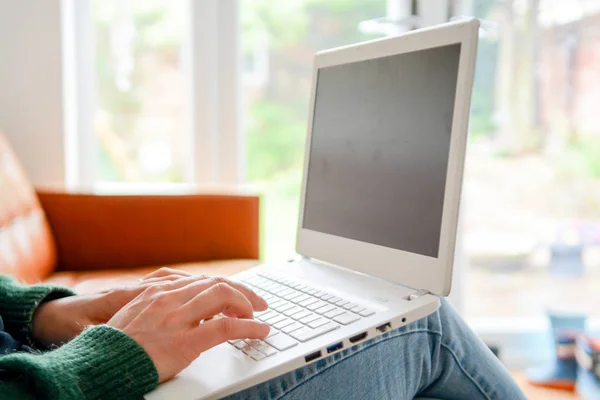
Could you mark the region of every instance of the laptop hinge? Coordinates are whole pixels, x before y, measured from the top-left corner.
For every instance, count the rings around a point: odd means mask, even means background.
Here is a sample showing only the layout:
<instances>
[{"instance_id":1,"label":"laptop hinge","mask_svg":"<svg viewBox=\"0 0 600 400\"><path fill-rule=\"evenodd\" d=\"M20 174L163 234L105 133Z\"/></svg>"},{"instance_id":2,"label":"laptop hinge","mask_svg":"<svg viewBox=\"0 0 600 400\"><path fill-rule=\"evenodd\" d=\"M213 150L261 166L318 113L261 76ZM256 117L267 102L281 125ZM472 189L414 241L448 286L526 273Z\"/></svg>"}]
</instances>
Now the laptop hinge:
<instances>
[{"instance_id":1,"label":"laptop hinge","mask_svg":"<svg viewBox=\"0 0 600 400\"><path fill-rule=\"evenodd\" d=\"M430 292L425 290L421 289L410 295L405 298L409 301L417 299L425 295L430 294Z\"/></svg>"}]
</instances>

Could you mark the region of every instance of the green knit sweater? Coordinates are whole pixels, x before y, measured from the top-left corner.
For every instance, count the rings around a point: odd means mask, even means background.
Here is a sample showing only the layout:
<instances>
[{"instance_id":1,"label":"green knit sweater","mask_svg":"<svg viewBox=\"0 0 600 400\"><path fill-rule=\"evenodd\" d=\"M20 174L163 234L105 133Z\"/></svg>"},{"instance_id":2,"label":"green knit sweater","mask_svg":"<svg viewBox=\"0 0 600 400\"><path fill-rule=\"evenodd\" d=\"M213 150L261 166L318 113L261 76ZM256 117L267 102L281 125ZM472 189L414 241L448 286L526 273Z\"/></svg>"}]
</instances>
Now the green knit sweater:
<instances>
[{"instance_id":1,"label":"green knit sweater","mask_svg":"<svg viewBox=\"0 0 600 400\"><path fill-rule=\"evenodd\" d=\"M145 393L155 388L158 383L158 376L153 363L145 351L132 339L120 330L104 325L100 325L87 329L73 340L54 350L42 350L37 353L18 352L7 355L0 355L0 399L57 399L61 400L82 399L138 399ZM24 286L5 276L0 276L0 316L4 323L6 332L23 344L40 349L33 341L31 328L33 314L37 306L44 301L74 294L66 288L44 285Z\"/></svg>"}]
</instances>

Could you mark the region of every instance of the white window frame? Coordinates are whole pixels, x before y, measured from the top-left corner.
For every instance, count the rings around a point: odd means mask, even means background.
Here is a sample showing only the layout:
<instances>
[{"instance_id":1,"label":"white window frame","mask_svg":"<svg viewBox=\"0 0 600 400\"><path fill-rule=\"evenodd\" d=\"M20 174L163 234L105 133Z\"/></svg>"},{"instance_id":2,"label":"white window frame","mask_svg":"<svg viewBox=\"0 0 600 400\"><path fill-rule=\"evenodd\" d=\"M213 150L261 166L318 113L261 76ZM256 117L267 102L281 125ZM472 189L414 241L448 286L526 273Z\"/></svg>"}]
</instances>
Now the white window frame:
<instances>
[{"instance_id":1,"label":"white window frame","mask_svg":"<svg viewBox=\"0 0 600 400\"><path fill-rule=\"evenodd\" d=\"M61 7L62 44L63 50L62 60L63 64L63 115L65 123L65 136L64 140L65 154L65 187L72 189L83 186L90 187L95 183L95 174L97 141L93 129L93 117L95 102L95 93L96 81L94 67L95 63L94 42L94 34L91 17L91 0L62 0Z\"/></svg>"},{"instance_id":2,"label":"white window frame","mask_svg":"<svg viewBox=\"0 0 600 400\"><path fill-rule=\"evenodd\" d=\"M189 165L184 172L184 182L189 184L233 186L244 182L245 152L245 140L242 132L241 59L239 31L239 0L182 0L187 2L189 19L187 37L183 45L183 64L190 83L187 87L186 100L188 122L186 132ZM94 35L91 0L62 0L63 54L65 121L66 128L65 137L67 176L67 186L73 188L77 187L122 190L125 185L135 192L139 187L144 191L182 185L174 184L119 184L97 185L95 171L98 141L94 132L94 112L96 108L96 84L94 66Z\"/></svg>"},{"instance_id":3,"label":"white window frame","mask_svg":"<svg viewBox=\"0 0 600 400\"><path fill-rule=\"evenodd\" d=\"M245 139L242 132L240 31L239 24L239 5L237 0L206 0L200 1L188 0L190 9L189 33L190 43L187 47L189 74L192 82L188 96L191 109L191 135L193 154L192 158L194 167L190 181L198 183L215 183L233 185L242 183L244 179L245 159Z\"/></svg>"}]
</instances>

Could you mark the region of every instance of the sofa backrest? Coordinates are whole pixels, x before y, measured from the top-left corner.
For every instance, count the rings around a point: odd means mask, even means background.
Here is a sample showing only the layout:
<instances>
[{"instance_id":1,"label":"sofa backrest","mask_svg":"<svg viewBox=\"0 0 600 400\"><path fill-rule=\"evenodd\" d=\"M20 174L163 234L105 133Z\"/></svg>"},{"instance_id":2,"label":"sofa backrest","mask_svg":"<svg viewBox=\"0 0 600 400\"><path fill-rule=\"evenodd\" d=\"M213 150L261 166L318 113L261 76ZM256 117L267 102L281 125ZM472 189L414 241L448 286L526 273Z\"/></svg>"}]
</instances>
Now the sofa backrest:
<instances>
[{"instance_id":1,"label":"sofa backrest","mask_svg":"<svg viewBox=\"0 0 600 400\"><path fill-rule=\"evenodd\" d=\"M54 270L56 262L56 250L48 224L33 187L26 177L4 135L0 132L0 274L9 274L24 282L33 283L43 279Z\"/></svg>"}]
</instances>

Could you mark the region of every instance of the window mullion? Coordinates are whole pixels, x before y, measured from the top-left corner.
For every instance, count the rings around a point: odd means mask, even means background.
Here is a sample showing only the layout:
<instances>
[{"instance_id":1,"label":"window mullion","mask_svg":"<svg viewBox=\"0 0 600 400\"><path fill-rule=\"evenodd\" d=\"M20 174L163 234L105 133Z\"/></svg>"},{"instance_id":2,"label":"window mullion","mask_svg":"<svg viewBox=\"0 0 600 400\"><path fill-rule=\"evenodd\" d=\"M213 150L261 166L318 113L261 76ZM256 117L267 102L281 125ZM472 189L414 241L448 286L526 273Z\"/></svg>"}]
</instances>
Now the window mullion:
<instances>
[{"instance_id":1,"label":"window mullion","mask_svg":"<svg viewBox=\"0 0 600 400\"><path fill-rule=\"evenodd\" d=\"M200 1L188 0L190 13L188 42L185 50L187 70L190 81L188 92L189 121L190 157L193 165L187 180L199 183L215 183L219 181L219 145L218 141L219 125L219 93L218 88L219 64L217 56L218 52L218 18L219 0L206 0Z\"/></svg>"},{"instance_id":2,"label":"window mullion","mask_svg":"<svg viewBox=\"0 0 600 400\"><path fill-rule=\"evenodd\" d=\"M218 79L219 85L219 129L218 133L219 141L219 182L226 184L237 184L241 182L245 163L244 151L245 143L242 127L241 99L242 95L241 86L241 62L240 39L239 10L239 0L219 0L218 21L218 51L219 75Z\"/></svg>"},{"instance_id":3,"label":"window mullion","mask_svg":"<svg viewBox=\"0 0 600 400\"><path fill-rule=\"evenodd\" d=\"M66 183L67 187L75 187L79 186L92 187L95 181L98 144L93 127L93 117L96 98L95 94L96 83L94 67L95 63L94 29L92 17L91 0L63 0L61 4L63 57L63 95L65 126L65 149Z\"/></svg>"}]
</instances>

